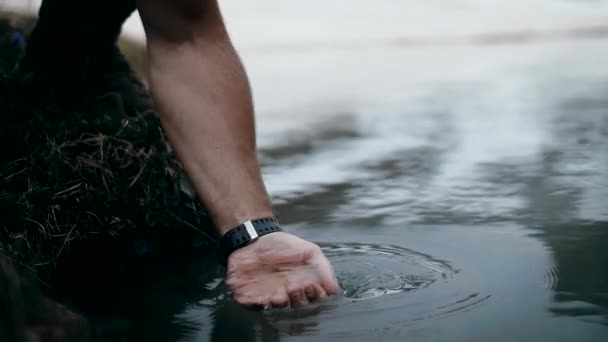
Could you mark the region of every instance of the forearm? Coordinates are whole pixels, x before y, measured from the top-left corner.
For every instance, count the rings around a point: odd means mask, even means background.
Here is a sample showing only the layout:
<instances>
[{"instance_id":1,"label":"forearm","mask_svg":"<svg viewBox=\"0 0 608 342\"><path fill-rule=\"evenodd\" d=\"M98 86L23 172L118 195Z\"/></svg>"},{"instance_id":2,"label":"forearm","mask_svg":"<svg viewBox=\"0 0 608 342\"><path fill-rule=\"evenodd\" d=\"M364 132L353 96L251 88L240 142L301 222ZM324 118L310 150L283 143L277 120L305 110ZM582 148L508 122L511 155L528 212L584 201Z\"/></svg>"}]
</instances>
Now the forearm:
<instances>
[{"instance_id":1,"label":"forearm","mask_svg":"<svg viewBox=\"0 0 608 342\"><path fill-rule=\"evenodd\" d=\"M248 219L272 215L270 200L263 183L256 155L254 114L249 84L242 65L225 32L219 29L210 34L198 34L195 39L174 40L152 37L148 38L149 62L149 77L152 93L161 114L161 120L169 139L202 201L209 210L220 232L224 233L231 228Z\"/></svg>"},{"instance_id":2,"label":"forearm","mask_svg":"<svg viewBox=\"0 0 608 342\"><path fill-rule=\"evenodd\" d=\"M248 82L242 66L228 38L216 0L138 0L138 7L146 31L149 55L149 77L153 96L161 114L161 120L169 138L201 198L210 211L221 234L246 220L273 215L270 200L263 183L256 156L253 106ZM319 246L286 233L267 234L229 255L225 282L233 292L236 301L246 306L275 307L298 306L339 292L339 287L332 268Z\"/></svg>"}]
</instances>

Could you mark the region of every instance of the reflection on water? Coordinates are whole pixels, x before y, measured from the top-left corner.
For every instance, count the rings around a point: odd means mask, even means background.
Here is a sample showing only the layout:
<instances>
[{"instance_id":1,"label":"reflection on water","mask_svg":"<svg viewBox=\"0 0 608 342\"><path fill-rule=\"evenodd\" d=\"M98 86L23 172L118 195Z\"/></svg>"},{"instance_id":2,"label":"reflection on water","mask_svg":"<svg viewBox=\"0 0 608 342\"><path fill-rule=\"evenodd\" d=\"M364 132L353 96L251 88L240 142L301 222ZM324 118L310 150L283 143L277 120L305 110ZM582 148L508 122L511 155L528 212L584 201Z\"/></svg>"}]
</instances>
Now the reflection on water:
<instances>
[{"instance_id":1,"label":"reflection on water","mask_svg":"<svg viewBox=\"0 0 608 342\"><path fill-rule=\"evenodd\" d=\"M556 225L542 232L540 237L546 240L553 250L559 272L554 283L554 301L549 309L553 314L572 316L590 322L608 326L608 253L606 249L608 245L608 222L575 222L568 224Z\"/></svg>"}]
</instances>

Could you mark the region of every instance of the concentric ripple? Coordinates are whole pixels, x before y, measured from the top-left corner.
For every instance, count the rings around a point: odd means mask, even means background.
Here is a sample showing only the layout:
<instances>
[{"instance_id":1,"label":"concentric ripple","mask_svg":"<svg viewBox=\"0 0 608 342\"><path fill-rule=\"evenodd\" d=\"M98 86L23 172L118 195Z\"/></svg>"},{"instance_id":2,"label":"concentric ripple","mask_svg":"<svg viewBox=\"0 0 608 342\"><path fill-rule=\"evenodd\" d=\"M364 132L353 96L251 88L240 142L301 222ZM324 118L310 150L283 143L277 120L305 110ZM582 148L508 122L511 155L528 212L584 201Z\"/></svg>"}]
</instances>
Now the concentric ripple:
<instances>
[{"instance_id":1,"label":"concentric ripple","mask_svg":"<svg viewBox=\"0 0 608 342\"><path fill-rule=\"evenodd\" d=\"M555 290L557 287L559 279L559 270L557 266L555 265L549 265L545 271L544 277L545 287L548 290Z\"/></svg>"},{"instance_id":2,"label":"concentric ripple","mask_svg":"<svg viewBox=\"0 0 608 342\"><path fill-rule=\"evenodd\" d=\"M307 309L290 311L266 312L265 316L273 328L283 334L314 336L320 333L338 339L350 339L354 336L402 336L407 329L412 326L420 327L426 323L432 326L432 320L474 310L491 298L490 294L476 286L477 281L471 278L472 274L464 274L448 262L413 250L392 245L382 245L351 243L318 243L333 266L342 289L343 296Z\"/></svg>"},{"instance_id":3,"label":"concentric ripple","mask_svg":"<svg viewBox=\"0 0 608 342\"><path fill-rule=\"evenodd\" d=\"M354 300L362 300L387 295L394 295L426 288L438 280L450 277L456 272L447 262L436 260L427 255L397 246L361 244L347 243L349 244L321 244L322 249L333 265L345 297Z\"/></svg>"}]
</instances>

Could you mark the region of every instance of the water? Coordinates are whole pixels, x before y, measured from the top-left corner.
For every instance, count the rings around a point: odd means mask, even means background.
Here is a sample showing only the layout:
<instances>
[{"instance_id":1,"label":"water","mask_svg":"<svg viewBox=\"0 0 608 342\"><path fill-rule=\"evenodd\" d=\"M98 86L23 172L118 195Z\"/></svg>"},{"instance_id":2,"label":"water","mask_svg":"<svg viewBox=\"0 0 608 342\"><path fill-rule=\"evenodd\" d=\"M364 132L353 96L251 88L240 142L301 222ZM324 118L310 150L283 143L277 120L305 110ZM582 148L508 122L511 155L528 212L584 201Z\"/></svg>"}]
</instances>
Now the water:
<instances>
[{"instance_id":1,"label":"water","mask_svg":"<svg viewBox=\"0 0 608 342\"><path fill-rule=\"evenodd\" d=\"M607 341L608 330L608 2L604 1L345 1L230 1L223 2L227 21L251 77L257 109L260 156L265 178L282 220L291 232L320 244L334 265L344 294L306 309L261 312L244 310L232 302L213 255L180 265L158 266L136 272L131 279L116 280L115 286L92 291L95 326L109 337L126 333L146 341L536 341ZM132 20L126 33L141 38L141 28Z\"/></svg>"}]
</instances>

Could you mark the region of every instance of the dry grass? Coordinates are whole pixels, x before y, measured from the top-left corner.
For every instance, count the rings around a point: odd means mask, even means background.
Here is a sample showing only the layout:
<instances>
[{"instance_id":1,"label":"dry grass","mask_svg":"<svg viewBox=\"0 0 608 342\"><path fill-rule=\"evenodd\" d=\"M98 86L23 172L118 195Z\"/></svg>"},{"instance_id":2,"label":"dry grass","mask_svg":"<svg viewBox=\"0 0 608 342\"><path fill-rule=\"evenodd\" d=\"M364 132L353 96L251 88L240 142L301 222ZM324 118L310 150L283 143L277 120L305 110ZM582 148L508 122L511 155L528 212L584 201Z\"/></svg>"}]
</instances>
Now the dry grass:
<instances>
[{"instance_id":1,"label":"dry grass","mask_svg":"<svg viewBox=\"0 0 608 342\"><path fill-rule=\"evenodd\" d=\"M19 54L19 48L10 43L9 34L0 31L0 143L2 149L0 156L0 251L22 264L43 271L43 279L68 252L73 242L106 237L129 241L141 240L150 241L186 240L202 235L211 224L204 208L183 189L184 174L160 126L159 119L154 111L126 114L122 111L107 105L88 110L66 110L52 104L32 105L26 101L16 99L8 73ZM10 24L23 32L31 20L13 19Z\"/></svg>"}]
</instances>

